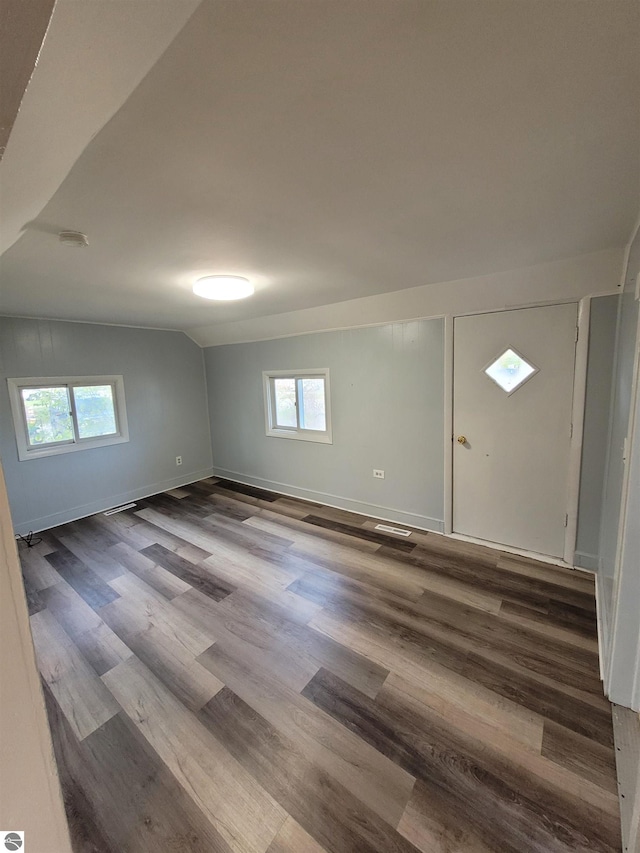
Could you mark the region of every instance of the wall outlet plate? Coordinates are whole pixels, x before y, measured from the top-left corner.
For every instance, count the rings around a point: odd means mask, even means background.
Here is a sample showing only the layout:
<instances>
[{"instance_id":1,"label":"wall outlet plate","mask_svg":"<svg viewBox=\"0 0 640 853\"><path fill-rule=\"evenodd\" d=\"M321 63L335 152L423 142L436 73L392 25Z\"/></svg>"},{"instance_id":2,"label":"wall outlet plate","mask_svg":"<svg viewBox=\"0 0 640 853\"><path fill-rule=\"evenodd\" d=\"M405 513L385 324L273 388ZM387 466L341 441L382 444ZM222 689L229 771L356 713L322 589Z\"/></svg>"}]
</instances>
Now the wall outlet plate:
<instances>
[{"instance_id":1,"label":"wall outlet plate","mask_svg":"<svg viewBox=\"0 0 640 853\"><path fill-rule=\"evenodd\" d=\"M385 478L385 474L384 470L380 469L373 469L373 476L374 478L383 479Z\"/></svg>"},{"instance_id":2,"label":"wall outlet plate","mask_svg":"<svg viewBox=\"0 0 640 853\"><path fill-rule=\"evenodd\" d=\"M182 465L182 456L176 456L176 465L178 466Z\"/></svg>"}]
</instances>

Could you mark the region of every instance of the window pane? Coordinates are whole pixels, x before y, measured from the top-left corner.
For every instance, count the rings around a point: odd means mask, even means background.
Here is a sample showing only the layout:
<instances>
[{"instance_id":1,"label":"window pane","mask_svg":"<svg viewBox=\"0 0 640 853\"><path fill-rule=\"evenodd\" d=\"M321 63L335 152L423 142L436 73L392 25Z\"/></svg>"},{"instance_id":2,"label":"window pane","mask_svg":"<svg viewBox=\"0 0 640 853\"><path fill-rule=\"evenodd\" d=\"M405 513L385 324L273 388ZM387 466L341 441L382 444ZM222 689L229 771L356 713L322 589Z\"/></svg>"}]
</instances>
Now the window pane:
<instances>
[{"instance_id":1,"label":"window pane","mask_svg":"<svg viewBox=\"0 0 640 853\"><path fill-rule=\"evenodd\" d=\"M74 438L68 388L64 387L22 389L21 393L25 412L29 444L34 447L58 442L73 441Z\"/></svg>"},{"instance_id":2,"label":"window pane","mask_svg":"<svg viewBox=\"0 0 640 853\"><path fill-rule=\"evenodd\" d=\"M113 397L113 389L111 385L91 385L73 387L73 392L79 435L80 439L116 434L117 430Z\"/></svg>"},{"instance_id":3,"label":"window pane","mask_svg":"<svg viewBox=\"0 0 640 853\"><path fill-rule=\"evenodd\" d=\"M276 416L276 425L283 427L297 427L295 396L295 380L292 378L275 378L274 381Z\"/></svg>"},{"instance_id":4,"label":"window pane","mask_svg":"<svg viewBox=\"0 0 640 853\"><path fill-rule=\"evenodd\" d=\"M323 377L299 379L299 403L301 411L300 418L300 426L305 429L326 431L325 394L325 383Z\"/></svg>"},{"instance_id":5,"label":"window pane","mask_svg":"<svg viewBox=\"0 0 640 853\"><path fill-rule=\"evenodd\" d=\"M498 357L489 367L484 370L486 374L507 393L512 392L536 371L537 369L531 365L515 351L509 348Z\"/></svg>"}]
</instances>

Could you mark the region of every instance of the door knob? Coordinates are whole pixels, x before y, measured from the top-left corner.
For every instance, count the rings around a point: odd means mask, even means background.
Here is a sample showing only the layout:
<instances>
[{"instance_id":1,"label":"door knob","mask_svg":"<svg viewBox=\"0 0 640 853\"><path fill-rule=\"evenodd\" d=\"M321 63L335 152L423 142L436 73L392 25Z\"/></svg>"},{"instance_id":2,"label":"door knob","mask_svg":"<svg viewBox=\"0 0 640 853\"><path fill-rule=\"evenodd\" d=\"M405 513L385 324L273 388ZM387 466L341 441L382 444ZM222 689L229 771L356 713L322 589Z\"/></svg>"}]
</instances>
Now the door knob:
<instances>
[{"instance_id":1,"label":"door knob","mask_svg":"<svg viewBox=\"0 0 640 853\"><path fill-rule=\"evenodd\" d=\"M458 443L462 445L466 444L467 442L467 440L465 436L463 435L459 435L457 439Z\"/></svg>"}]
</instances>

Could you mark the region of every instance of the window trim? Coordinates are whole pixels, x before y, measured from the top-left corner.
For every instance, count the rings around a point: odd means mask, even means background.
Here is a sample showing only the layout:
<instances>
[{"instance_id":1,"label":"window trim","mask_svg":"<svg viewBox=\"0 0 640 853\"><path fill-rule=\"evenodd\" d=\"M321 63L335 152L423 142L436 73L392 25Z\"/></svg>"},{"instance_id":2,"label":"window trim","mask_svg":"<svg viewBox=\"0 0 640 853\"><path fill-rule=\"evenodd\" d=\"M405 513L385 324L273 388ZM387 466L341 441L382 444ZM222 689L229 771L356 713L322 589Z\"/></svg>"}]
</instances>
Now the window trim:
<instances>
[{"instance_id":1,"label":"window trim","mask_svg":"<svg viewBox=\"0 0 640 853\"><path fill-rule=\"evenodd\" d=\"M129 434L124 389L124 379L122 375L96 375L91 376L35 377L8 378L7 382L12 412L19 460L24 461L72 452L108 446L129 441ZM70 393L71 411L75 436L72 440L52 443L41 446L30 445L26 420L26 414L21 394L23 388L38 388L59 387L74 388L88 385L111 385L113 389L114 410L117 428L117 433L103 436L80 438L73 397Z\"/></svg>"},{"instance_id":2,"label":"window trim","mask_svg":"<svg viewBox=\"0 0 640 853\"><path fill-rule=\"evenodd\" d=\"M265 431L267 436L274 437L328 444L332 444L332 432L330 390L330 373L329 368L317 368L313 369L281 370L263 371L263 390L265 413ZM276 427L276 414L274 394L275 385L271 380L279 378L290 378L295 380L319 377L323 377L325 392L325 410L326 430L313 430L297 427Z\"/></svg>"}]
</instances>

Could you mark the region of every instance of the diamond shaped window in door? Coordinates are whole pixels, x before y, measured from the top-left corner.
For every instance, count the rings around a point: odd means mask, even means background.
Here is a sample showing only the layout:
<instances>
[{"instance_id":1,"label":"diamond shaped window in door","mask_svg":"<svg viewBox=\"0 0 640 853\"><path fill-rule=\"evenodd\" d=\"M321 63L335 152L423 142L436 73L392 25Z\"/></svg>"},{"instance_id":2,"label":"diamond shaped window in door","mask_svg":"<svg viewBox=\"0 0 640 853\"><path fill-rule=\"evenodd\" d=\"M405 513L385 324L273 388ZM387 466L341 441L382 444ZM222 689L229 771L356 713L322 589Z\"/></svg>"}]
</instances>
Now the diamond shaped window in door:
<instances>
[{"instance_id":1,"label":"diamond shaped window in door","mask_svg":"<svg viewBox=\"0 0 640 853\"><path fill-rule=\"evenodd\" d=\"M508 348L484 369L484 373L509 395L530 378L538 372L538 368L530 363L513 348Z\"/></svg>"}]
</instances>

